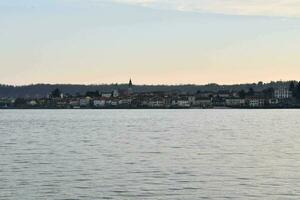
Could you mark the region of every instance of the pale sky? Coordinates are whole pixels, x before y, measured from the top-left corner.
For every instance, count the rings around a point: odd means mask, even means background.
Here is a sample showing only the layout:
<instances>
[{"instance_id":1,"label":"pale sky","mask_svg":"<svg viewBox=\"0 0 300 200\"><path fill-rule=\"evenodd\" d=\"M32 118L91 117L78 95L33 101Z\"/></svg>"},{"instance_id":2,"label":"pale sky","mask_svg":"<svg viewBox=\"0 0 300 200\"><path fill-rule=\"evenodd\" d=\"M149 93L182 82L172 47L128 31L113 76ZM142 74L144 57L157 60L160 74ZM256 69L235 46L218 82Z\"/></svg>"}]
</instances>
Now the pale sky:
<instances>
[{"instance_id":1,"label":"pale sky","mask_svg":"<svg viewBox=\"0 0 300 200\"><path fill-rule=\"evenodd\" d=\"M224 84L279 80L299 80L300 74L300 0L0 0L0 84L63 83L93 84L102 83L125 83L131 77L136 84L182 84L186 83L201 84L214 82Z\"/></svg>"}]
</instances>

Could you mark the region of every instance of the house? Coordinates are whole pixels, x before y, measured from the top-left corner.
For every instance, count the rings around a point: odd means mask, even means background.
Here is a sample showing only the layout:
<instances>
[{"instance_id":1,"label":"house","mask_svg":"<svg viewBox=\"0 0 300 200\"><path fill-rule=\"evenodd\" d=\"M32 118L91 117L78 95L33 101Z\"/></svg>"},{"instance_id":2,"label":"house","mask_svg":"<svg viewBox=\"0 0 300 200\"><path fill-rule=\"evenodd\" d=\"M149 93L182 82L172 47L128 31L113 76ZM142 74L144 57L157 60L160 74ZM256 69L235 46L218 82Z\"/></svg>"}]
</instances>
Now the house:
<instances>
[{"instance_id":1,"label":"house","mask_svg":"<svg viewBox=\"0 0 300 200\"><path fill-rule=\"evenodd\" d=\"M252 98L253 99L248 99L248 103L249 107L255 108L259 107L263 107L265 105L265 101L264 99Z\"/></svg>"},{"instance_id":2,"label":"house","mask_svg":"<svg viewBox=\"0 0 300 200\"><path fill-rule=\"evenodd\" d=\"M213 106L212 105L212 99L210 98L196 98L195 103L194 105L200 107L204 108L209 107Z\"/></svg>"},{"instance_id":3,"label":"house","mask_svg":"<svg viewBox=\"0 0 300 200\"><path fill-rule=\"evenodd\" d=\"M188 96L188 100L190 104L190 105L194 105L195 103L196 97L194 96Z\"/></svg>"},{"instance_id":4,"label":"house","mask_svg":"<svg viewBox=\"0 0 300 200\"><path fill-rule=\"evenodd\" d=\"M191 105L188 99L186 98L183 98L179 99L175 99L175 100L173 99L171 104L173 107L177 107L186 108L190 107Z\"/></svg>"},{"instance_id":5,"label":"house","mask_svg":"<svg viewBox=\"0 0 300 200\"><path fill-rule=\"evenodd\" d=\"M36 106L37 104L38 103L34 100L32 100L28 102L28 105L32 106Z\"/></svg>"},{"instance_id":6,"label":"house","mask_svg":"<svg viewBox=\"0 0 300 200\"><path fill-rule=\"evenodd\" d=\"M158 97L157 98L153 98L146 102L146 106L153 108L162 108L166 106L166 102L165 99Z\"/></svg>"},{"instance_id":7,"label":"house","mask_svg":"<svg viewBox=\"0 0 300 200\"><path fill-rule=\"evenodd\" d=\"M112 96L115 98L119 96L119 91L118 90L114 90Z\"/></svg>"},{"instance_id":8,"label":"house","mask_svg":"<svg viewBox=\"0 0 300 200\"><path fill-rule=\"evenodd\" d=\"M119 105L119 101L117 100L110 100L109 103L111 106L118 106Z\"/></svg>"},{"instance_id":9,"label":"house","mask_svg":"<svg viewBox=\"0 0 300 200\"><path fill-rule=\"evenodd\" d=\"M277 89L274 91L274 97L278 99L287 99L292 98L292 92L287 89L288 88L282 87Z\"/></svg>"},{"instance_id":10,"label":"house","mask_svg":"<svg viewBox=\"0 0 300 200\"><path fill-rule=\"evenodd\" d=\"M72 107L76 107L79 106L79 101L77 100L70 100L69 103Z\"/></svg>"},{"instance_id":11,"label":"house","mask_svg":"<svg viewBox=\"0 0 300 200\"><path fill-rule=\"evenodd\" d=\"M240 107L245 106L246 102L245 99L235 98L232 98L224 100L226 101L226 106L233 107Z\"/></svg>"},{"instance_id":12,"label":"house","mask_svg":"<svg viewBox=\"0 0 300 200\"><path fill-rule=\"evenodd\" d=\"M87 107L90 103L90 101L91 99L87 97L88 98L83 98L79 100L79 105L82 107Z\"/></svg>"},{"instance_id":13,"label":"house","mask_svg":"<svg viewBox=\"0 0 300 200\"><path fill-rule=\"evenodd\" d=\"M111 98L112 97L112 93L102 93L101 96L105 98Z\"/></svg>"},{"instance_id":14,"label":"house","mask_svg":"<svg viewBox=\"0 0 300 200\"><path fill-rule=\"evenodd\" d=\"M269 105L275 105L279 103L279 100L276 98L272 98L274 99L269 99L268 101Z\"/></svg>"},{"instance_id":15,"label":"house","mask_svg":"<svg viewBox=\"0 0 300 200\"><path fill-rule=\"evenodd\" d=\"M94 106L97 107L104 107L106 103L106 101L104 100L94 100L93 103Z\"/></svg>"},{"instance_id":16,"label":"house","mask_svg":"<svg viewBox=\"0 0 300 200\"><path fill-rule=\"evenodd\" d=\"M127 105L131 104L131 101L133 100L129 99L122 99L118 101L118 104L123 105Z\"/></svg>"}]
</instances>

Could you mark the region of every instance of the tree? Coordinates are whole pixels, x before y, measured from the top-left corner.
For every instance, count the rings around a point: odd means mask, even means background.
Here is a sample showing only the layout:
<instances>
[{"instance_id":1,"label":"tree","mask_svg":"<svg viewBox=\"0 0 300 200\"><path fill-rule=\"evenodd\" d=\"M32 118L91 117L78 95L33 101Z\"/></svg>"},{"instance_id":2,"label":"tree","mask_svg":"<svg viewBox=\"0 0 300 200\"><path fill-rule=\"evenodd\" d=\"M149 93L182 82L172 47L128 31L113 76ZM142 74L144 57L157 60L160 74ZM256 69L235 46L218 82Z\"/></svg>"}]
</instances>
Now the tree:
<instances>
[{"instance_id":1,"label":"tree","mask_svg":"<svg viewBox=\"0 0 300 200\"><path fill-rule=\"evenodd\" d=\"M289 89L290 91L294 91L295 87L295 84L293 80L291 83L290 81Z\"/></svg>"},{"instance_id":2,"label":"tree","mask_svg":"<svg viewBox=\"0 0 300 200\"><path fill-rule=\"evenodd\" d=\"M261 81L259 81L258 84L259 87L262 87L264 83Z\"/></svg>"},{"instance_id":3,"label":"tree","mask_svg":"<svg viewBox=\"0 0 300 200\"><path fill-rule=\"evenodd\" d=\"M272 88L267 88L269 89L265 89L262 91L265 98L273 98L274 94L274 89Z\"/></svg>"},{"instance_id":4,"label":"tree","mask_svg":"<svg viewBox=\"0 0 300 200\"><path fill-rule=\"evenodd\" d=\"M251 88L249 88L249 90L247 94L247 96L254 96L254 90L251 86Z\"/></svg>"},{"instance_id":5,"label":"tree","mask_svg":"<svg viewBox=\"0 0 300 200\"><path fill-rule=\"evenodd\" d=\"M54 98L59 98L61 95L61 91L57 88L51 92L51 97Z\"/></svg>"},{"instance_id":6,"label":"tree","mask_svg":"<svg viewBox=\"0 0 300 200\"><path fill-rule=\"evenodd\" d=\"M291 91L294 98L296 95L296 88L295 83L293 80L291 83L290 81L289 90L290 91Z\"/></svg>"},{"instance_id":7,"label":"tree","mask_svg":"<svg viewBox=\"0 0 300 200\"><path fill-rule=\"evenodd\" d=\"M17 98L16 100L15 98L14 105L16 107L21 107L25 105L26 105L26 100L23 98Z\"/></svg>"},{"instance_id":8,"label":"tree","mask_svg":"<svg viewBox=\"0 0 300 200\"><path fill-rule=\"evenodd\" d=\"M87 91L85 95L87 97L99 97L100 95L98 90L96 91Z\"/></svg>"},{"instance_id":9,"label":"tree","mask_svg":"<svg viewBox=\"0 0 300 200\"><path fill-rule=\"evenodd\" d=\"M238 93L239 97L243 99L246 97L246 93L245 90L240 90Z\"/></svg>"},{"instance_id":10,"label":"tree","mask_svg":"<svg viewBox=\"0 0 300 200\"><path fill-rule=\"evenodd\" d=\"M299 82L296 87L295 92L295 96L299 102L300 100L300 82Z\"/></svg>"}]
</instances>

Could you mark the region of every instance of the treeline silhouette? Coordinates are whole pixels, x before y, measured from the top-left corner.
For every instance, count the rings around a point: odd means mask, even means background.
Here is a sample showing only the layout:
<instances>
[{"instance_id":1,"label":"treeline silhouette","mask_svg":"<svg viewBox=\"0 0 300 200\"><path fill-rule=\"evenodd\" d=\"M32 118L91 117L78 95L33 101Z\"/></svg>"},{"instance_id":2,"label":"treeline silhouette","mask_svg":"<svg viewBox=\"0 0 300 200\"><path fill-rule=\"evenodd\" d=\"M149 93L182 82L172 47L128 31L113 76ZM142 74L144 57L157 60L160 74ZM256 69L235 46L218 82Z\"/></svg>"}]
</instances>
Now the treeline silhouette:
<instances>
[{"instance_id":1,"label":"treeline silhouette","mask_svg":"<svg viewBox=\"0 0 300 200\"><path fill-rule=\"evenodd\" d=\"M57 88L65 94L76 95L81 94L85 94L89 91L110 92L116 89L119 90L125 90L128 88L128 84L111 84L91 85L69 84L34 84L30 85L19 86L5 85L0 85L0 97L11 97L15 98L20 97L44 97L48 96L51 92ZM251 88L256 91L260 91L265 90L269 88L276 88L284 86L289 87L292 81L288 81L284 82L280 81L275 81L277 82L263 83L263 82L243 84L223 85L215 84L215 83L203 85L186 84L184 85L134 85L134 92L140 93L143 92L153 92L157 91L166 92L172 92L195 93L201 91L209 91L213 92L222 91L235 91L237 92L243 90L247 91Z\"/></svg>"}]
</instances>

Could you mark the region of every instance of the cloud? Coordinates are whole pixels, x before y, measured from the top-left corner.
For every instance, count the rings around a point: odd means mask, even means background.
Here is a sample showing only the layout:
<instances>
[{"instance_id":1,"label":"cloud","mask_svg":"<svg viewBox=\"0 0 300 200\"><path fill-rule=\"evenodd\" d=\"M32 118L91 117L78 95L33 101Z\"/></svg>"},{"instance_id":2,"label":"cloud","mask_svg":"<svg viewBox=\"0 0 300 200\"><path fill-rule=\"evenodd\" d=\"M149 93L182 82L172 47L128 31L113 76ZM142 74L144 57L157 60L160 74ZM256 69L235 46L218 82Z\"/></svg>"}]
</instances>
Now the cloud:
<instances>
[{"instance_id":1,"label":"cloud","mask_svg":"<svg viewBox=\"0 0 300 200\"><path fill-rule=\"evenodd\" d=\"M132 4L136 5L147 6L156 8L169 9L173 9L181 11L186 11L214 13L234 15L259 16L271 16L294 17L300 17L300 0L112 0L115 2Z\"/></svg>"}]
</instances>

